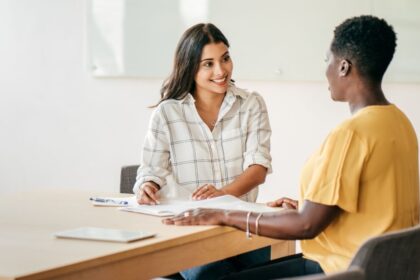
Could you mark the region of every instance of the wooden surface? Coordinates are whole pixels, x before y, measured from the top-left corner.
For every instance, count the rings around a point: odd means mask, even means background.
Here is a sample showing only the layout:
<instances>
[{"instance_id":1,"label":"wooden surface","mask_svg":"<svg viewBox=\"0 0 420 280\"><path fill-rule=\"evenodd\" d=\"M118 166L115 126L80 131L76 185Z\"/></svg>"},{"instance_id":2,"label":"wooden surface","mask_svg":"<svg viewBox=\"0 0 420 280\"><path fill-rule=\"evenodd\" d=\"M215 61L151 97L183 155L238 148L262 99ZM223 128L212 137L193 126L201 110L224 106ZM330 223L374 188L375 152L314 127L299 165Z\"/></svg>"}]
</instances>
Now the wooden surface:
<instances>
[{"instance_id":1,"label":"wooden surface","mask_svg":"<svg viewBox=\"0 0 420 280\"><path fill-rule=\"evenodd\" d=\"M2 195L0 206L0 279L149 279L153 277L167 275L183 269L232 256L258 248L274 244L273 253L276 257L294 253L294 242L288 242L259 237L255 237L251 240L246 239L244 233L233 228L214 226L191 226L185 227L169 226L161 224L161 218L139 214L120 211L113 207L93 207L88 199L97 193L70 191L45 190L36 192ZM134 230L143 230L158 233L155 238L125 244L108 242L62 239L58 239L53 236L55 232L84 226L88 226Z\"/></svg>"}]
</instances>

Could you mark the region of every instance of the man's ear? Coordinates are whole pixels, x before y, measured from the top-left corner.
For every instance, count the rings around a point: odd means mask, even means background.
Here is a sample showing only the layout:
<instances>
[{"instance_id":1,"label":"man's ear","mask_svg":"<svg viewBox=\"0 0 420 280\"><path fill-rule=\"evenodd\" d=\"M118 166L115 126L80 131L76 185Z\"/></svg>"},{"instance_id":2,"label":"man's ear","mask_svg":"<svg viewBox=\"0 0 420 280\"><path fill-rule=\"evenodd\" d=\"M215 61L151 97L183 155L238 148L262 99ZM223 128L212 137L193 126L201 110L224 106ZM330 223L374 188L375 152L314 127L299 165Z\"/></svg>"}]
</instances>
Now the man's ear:
<instances>
[{"instance_id":1,"label":"man's ear","mask_svg":"<svg viewBox=\"0 0 420 280\"><path fill-rule=\"evenodd\" d=\"M350 72L351 67L351 63L347 60L344 59L340 61L339 68L339 76L342 77L347 76Z\"/></svg>"}]
</instances>

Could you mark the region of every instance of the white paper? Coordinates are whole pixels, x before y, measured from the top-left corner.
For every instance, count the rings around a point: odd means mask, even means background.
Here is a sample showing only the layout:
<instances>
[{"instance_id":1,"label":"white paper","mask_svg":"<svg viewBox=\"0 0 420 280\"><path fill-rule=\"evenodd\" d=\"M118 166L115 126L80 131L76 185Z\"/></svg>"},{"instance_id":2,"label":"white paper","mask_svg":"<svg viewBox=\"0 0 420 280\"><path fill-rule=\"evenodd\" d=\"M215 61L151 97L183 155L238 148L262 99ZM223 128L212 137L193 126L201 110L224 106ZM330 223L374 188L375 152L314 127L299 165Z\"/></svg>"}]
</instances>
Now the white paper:
<instances>
[{"instance_id":1,"label":"white paper","mask_svg":"<svg viewBox=\"0 0 420 280\"><path fill-rule=\"evenodd\" d=\"M269 207L263 204L247 202L230 195L226 195L218 197L204 200L195 201L191 200L184 200L166 199L160 200L160 205L139 205L137 204L119 208L120 210L140 213L159 216L163 217L176 215L182 212L190 209L205 208L229 210L250 211L259 213L266 212L273 212L278 211L282 208L277 208Z\"/></svg>"}]
</instances>

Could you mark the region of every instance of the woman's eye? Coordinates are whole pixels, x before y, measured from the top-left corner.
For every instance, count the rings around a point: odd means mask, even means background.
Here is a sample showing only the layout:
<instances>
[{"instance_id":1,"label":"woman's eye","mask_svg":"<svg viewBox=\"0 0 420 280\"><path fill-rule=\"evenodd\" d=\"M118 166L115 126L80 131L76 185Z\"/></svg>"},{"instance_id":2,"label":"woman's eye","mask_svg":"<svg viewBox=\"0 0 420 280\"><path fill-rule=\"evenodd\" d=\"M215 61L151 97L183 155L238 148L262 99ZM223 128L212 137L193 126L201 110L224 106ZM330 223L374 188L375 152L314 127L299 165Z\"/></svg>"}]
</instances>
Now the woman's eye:
<instances>
[{"instance_id":1,"label":"woman's eye","mask_svg":"<svg viewBox=\"0 0 420 280\"><path fill-rule=\"evenodd\" d=\"M206 62L202 65L205 67L208 67L209 68L213 66L213 63L211 62Z\"/></svg>"},{"instance_id":2,"label":"woman's eye","mask_svg":"<svg viewBox=\"0 0 420 280\"><path fill-rule=\"evenodd\" d=\"M230 61L230 56L225 56L223 59L224 62L226 62Z\"/></svg>"}]
</instances>

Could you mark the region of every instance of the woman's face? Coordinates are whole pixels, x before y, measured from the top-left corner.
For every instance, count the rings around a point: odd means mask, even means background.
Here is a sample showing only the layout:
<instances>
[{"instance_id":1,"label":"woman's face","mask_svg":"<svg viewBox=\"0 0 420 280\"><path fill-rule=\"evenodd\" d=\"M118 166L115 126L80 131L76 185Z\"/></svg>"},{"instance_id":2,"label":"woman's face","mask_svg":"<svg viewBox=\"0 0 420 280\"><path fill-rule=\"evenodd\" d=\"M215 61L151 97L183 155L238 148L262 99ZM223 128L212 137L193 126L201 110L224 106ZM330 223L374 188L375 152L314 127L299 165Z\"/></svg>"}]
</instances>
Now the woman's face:
<instances>
[{"instance_id":1,"label":"woman's face","mask_svg":"<svg viewBox=\"0 0 420 280\"><path fill-rule=\"evenodd\" d=\"M232 73L233 65L229 54L228 47L224 43L221 42L217 43L211 43L204 46L202 52L198 70L195 76L195 81L196 85L195 87L196 93L205 93L216 94L214 93L222 94L226 93Z\"/></svg>"}]
</instances>

